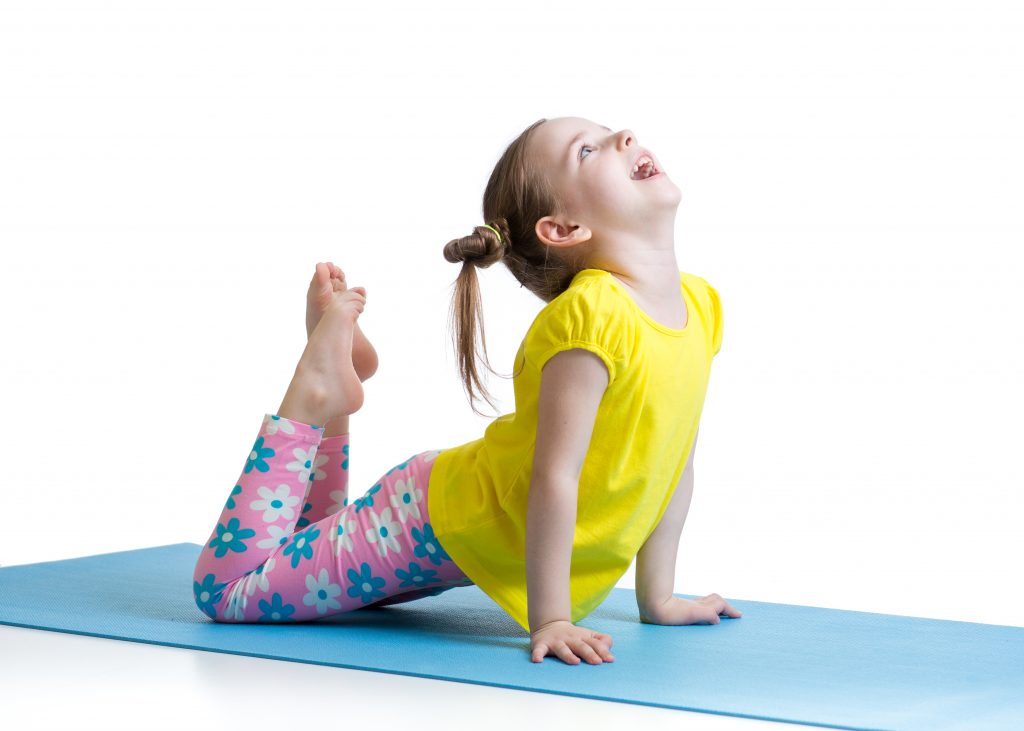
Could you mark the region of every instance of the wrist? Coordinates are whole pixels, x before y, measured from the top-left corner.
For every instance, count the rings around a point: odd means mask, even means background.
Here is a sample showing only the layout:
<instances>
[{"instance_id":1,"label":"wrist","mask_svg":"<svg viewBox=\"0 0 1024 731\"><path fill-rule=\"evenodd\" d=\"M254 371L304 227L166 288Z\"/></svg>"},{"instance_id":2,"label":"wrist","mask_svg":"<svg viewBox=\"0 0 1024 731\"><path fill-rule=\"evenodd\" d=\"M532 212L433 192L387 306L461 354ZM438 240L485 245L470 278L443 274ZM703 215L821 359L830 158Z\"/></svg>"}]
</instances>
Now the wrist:
<instances>
[{"instance_id":1,"label":"wrist","mask_svg":"<svg viewBox=\"0 0 1024 731\"><path fill-rule=\"evenodd\" d=\"M560 622L564 622L572 624L571 620L565 619L553 619L538 624L535 626L531 626L530 632L531 636L537 632L547 627Z\"/></svg>"},{"instance_id":2,"label":"wrist","mask_svg":"<svg viewBox=\"0 0 1024 731\"><path fill-rule=\"evenodd\" d=\"M640 609L640 619L641 623L664 625L673 624L673 609L680 600L678 597L672 596L659 604L649 607Z\"/></svg>"}]
</instances>

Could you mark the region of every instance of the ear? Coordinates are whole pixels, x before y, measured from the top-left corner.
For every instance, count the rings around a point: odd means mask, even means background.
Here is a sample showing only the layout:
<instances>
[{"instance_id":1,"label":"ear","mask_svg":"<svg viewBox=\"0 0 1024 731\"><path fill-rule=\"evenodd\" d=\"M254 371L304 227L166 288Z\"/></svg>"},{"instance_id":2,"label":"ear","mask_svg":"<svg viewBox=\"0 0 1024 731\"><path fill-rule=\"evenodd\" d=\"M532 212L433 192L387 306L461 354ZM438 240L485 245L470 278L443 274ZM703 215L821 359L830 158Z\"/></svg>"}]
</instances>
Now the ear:
<instances>
[{"instance_id":1,"label":"ear","mask_svg":"<svg viewBox=\"0 0 1024 731\"><path fill-rule=\"evenodd\" d=\"M552 247L566 249L585 242L592 238L592 233L590 229L582 224L573 223L563 216L546 216L537 221L535 232L538 238L545 244Z\"/></svg>"}]
</instances>

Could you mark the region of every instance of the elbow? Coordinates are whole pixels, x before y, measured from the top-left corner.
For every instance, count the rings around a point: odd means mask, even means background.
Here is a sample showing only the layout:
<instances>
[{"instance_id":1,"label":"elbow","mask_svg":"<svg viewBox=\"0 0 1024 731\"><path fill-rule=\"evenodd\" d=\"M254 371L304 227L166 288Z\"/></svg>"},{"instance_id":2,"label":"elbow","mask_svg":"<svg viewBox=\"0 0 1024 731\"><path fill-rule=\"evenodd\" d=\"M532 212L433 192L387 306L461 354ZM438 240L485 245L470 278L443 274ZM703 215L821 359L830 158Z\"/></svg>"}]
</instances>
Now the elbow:
<instances>
[{"instance_id":1,"label":"elbow","mask_svg":"<svg viewBox=\"0 0 1024 731\"><path fill-rule=\"evenodd\" d=\"M574 532L578 503L578 481L566 478L544 478L531 481L527 495L527 523L535 525L542 524L550 526L560 526L563 531Z\"/></svg>"},{"instance_id":2,"label":"elbow","mask_svg":"<svg viewBox=\"0 0 1024 731\"><path fill-rule=\"evenodd\" d=\"M529 489L530 493L539 492L562 494L570 493L574 495L578 492L579 474L574 475L565 473L539 473L535 471L531 477Z\"/></svg>"}]
</instances>

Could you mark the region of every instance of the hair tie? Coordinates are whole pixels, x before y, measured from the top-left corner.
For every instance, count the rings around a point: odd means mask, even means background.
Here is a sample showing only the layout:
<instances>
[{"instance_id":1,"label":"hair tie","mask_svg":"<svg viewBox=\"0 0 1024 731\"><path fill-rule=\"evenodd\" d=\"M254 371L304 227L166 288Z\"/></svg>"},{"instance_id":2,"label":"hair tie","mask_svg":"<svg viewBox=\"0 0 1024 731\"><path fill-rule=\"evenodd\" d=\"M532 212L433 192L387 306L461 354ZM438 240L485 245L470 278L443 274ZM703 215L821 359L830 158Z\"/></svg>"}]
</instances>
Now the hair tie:
<instances>
[{"instance_id":1,"label":"hair tie","mask_svg":"<svg viewBox=\"0 0 1024 731\"><path fill-rule=\"evenodd\" d=\"M499 231L493 227L486 223L482 226L488 228L494 232L498 237L499 243L503 243L501 235Z\"/></svg>"}]
</instances>

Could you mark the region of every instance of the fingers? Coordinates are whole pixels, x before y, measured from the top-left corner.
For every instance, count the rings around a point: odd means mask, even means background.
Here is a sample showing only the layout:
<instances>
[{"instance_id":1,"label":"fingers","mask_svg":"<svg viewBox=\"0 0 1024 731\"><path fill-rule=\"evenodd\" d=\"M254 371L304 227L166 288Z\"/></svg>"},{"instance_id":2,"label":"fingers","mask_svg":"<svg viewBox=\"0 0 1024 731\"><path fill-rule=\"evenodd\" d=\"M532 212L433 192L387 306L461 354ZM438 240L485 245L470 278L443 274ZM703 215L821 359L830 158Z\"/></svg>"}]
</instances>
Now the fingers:
<instances>
[{"instance_id":1,"label":"fingers","mask_svg":"<svg viewBox=\"0 0 1024 731\"><path fill-rule=\"evenodd\" d=\"M534 650L531 656L532 662L542 662L545 656L551 651L567 664L575 665L581 662L581 657L591 664L601 664L605 662L614 662L614 656L603 646L596 644L592 646L584 641L576 641L572 647L566 642L559 642L553 648L546 645L538 645Z\"/></svg>"},{"instance_id":2,"label":"fingers","mask_svg":"<svg viewBox=\"0 0 1024 731\"><path fill-rule=\"evenodd\" d=\"M574 665L580 664L581 658L590 664L595 665L616 660L610 651L612 639L609 635L593 631L583 627L574 626L567 622L556 621L531 632L531 661L540 663L547 655L553 654L567 664Z\"/></svg>"},{"instance_id":3,"label":"fingers","mask_svg":"<svg viewBox=\"0 0 1024 731\"><path fill-rule=\"evenodd\" d=\"M715 592L699 600L714 611L714 617L709 619L710 623L716 624L720 622L718 615L725 613L729 616L734 618L742 616L742 612L731 605Z\"/></svg>"},{"instance_id":4,"label":"fingers","mask_svg":"<svg viewBox=\"0 0 1024 731\"><path fill-rule=\"evenodd\" d=\"M559 658L560 658L568 664L576 665L582 661L575 655L566 642L560 642L558 646L556 646L556 652Z\"/></svg>"},{"instance_id":5,"label":"fingers","mask_svg":"<svg viewBox=\"0 0 1024 731\"><path fill-rule=\"evenodd\" d=\"M726 601L719 594L712 594L708 597L714 599L712 603L718 615L724 613L731 617L738 617L742 615L742 612L736 609Z\"/></svg>"},{"instance_id":6,"label":"fingers","mask_svg":"<svg viewBox=\"0 0 1024 731\"><path fill-rule=\"evenodd\" d=\"M570 656L575 659L577 655L591 664L600 664L604 662L610 662L614 661L614 657L599 640L594 639L592 640L577 640L571 647L576 651L574 656L570 651Z\"/></svg>"},{"instance_id":7,"label":"fingers","mask_svg":"<svg viewBox=\"0 0 1024 731\"><path fill-rule=\"evenodd\" d=\"M577 644L577 655L591 664L601 664L603 661L601 657L595 649L587 641L579 641Z\"/></svg>"},{"instance_id":8,"label":"fingers","mask_svg":"<svg viewBox=\"0 0 1024 731\"><path fill-rule=\"evenodd\" d=\"M610 662L614 661L614 656L610 653L610 648L612 644L612 639L609 635L601 633L593 633L593 638L587 642L596 650L596 654L604 661Z\"/></svg>"},{"instance_id":9,"label":"fingers","mask_svg":"<svg viewBox=\"0 0 1024 731\"><path fill-rule=\"evenodd\" d=\"M533 650L531 657L532 662L541 662L547 654L549 648L543 644L538 644Z\"/></svg>"}]
</instances>

